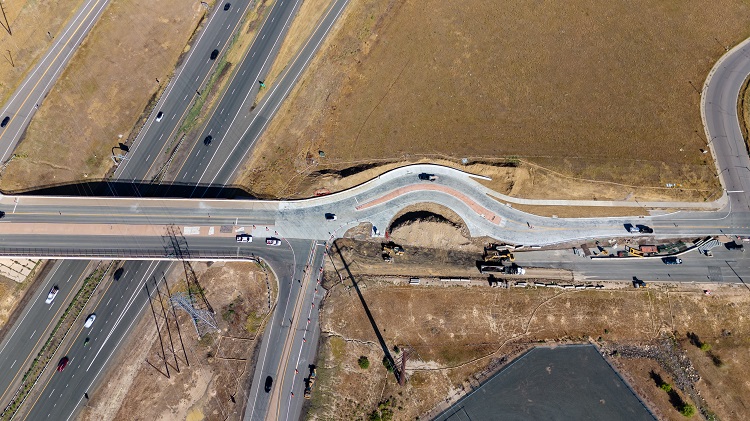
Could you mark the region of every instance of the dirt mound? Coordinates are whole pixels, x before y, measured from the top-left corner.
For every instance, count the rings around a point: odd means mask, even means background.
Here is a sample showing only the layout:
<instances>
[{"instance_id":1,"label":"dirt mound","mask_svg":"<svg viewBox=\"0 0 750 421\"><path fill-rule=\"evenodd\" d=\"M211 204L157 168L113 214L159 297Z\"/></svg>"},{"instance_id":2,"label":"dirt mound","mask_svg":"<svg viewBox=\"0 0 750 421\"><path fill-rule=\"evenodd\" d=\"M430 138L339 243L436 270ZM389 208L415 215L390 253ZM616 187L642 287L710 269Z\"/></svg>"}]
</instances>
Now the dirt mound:
<instances>
[{"instance_id":1,"label":"dirt mound","mask_svg":"<svg viewBox=\"0 0 750 421\"><path fill-rule=\"evenodd\" d=\"M411 210L405 209L405 212L395 218L389 227L390 237L395 243L437 248L452 248L466 251L482 249L470 236L468 230L459 216L446 208L439 213L432 210ZM447 217L442 216L445 210L453 214Z\"/></svg>"}]
</instances>

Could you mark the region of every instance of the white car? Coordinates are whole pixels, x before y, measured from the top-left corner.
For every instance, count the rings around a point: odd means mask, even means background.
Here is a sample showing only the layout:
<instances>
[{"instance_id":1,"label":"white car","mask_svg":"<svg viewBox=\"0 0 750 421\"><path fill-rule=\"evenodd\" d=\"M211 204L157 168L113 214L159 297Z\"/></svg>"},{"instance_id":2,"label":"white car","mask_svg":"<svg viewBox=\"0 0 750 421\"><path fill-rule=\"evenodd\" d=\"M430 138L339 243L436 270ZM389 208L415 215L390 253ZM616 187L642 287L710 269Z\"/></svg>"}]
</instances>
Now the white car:
<instances>
[{"instance_id":1,"label":"white car","mask_svg":"<svg viewBox=\"0 0 750 421\"><path fill-rule=\"evenodd\" d=\"M267 238L266 240L266 244L272 246L280 246L282 243L283 242L279 239L275 238Z\"/></svg>"},{"instance_id":2,"label":"white car","mask_svg":"<svg viewBox=\"0 0 750 421\"><path fill-rule=\"evenodd\" d=\"M96 315L92 313L92 314L89 315L84 324L85 329L86 328L90 328L94 322L96 318Z\"/></svg>"},{"instance_id":3,"label":"white car","mask_svg":"<svg viewBox=\"0 0 750 421\"><path fill-rule=\"evenodd\" d=\"M157 115L155 120L156 122L160 122L162 120L163 116L163 112L161 111L159 111Z\"/></svg>"},{"instance_id":4,"label":"white car","mask_svg":"<svg viewBox=\"0 0 750 421\"><path fill-rule=\"evenodd\" d=\"M236 237L236 242L241 243L248 242L246 243L252 242L252 236L249 234L237 234Z\"/></svg>"},{"instance_id":5,"label":"white car","mask_svg":"<svg viewBox=\"0 0 750 421\"><path fill-rule=\"evenodd\" d=\"M59 291L59 289L57 286L53 286L49 292L47 297L45 301L46 304L51 304L55 298Z\"/></svg>"}]
</instances>

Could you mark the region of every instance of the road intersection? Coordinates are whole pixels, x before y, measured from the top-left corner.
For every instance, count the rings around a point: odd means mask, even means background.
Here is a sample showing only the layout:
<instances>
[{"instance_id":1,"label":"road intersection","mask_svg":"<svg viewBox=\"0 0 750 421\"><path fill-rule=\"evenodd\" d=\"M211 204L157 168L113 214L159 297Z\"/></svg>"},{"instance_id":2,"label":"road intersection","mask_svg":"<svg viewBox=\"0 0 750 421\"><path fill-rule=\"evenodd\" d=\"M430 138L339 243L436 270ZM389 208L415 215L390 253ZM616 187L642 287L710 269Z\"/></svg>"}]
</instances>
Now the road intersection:
<instances>
[{"instance_id":1,"label":"road intersection","mask_svg":"<svg viewBox=\"0 0 750 421\"><path fill-rule=\"evenodd\" d=\"M97 258L171 258L169 246L163 235L122 235L127 226L179 226L192 253L206 259L234 259L263 255L280 277L279 302L301 302L298 309L318 298L308 277L303 291L296 291L294 275L301 266L297 258L290 265L289 254L294 250L313 259L315 268L322 257L318 245L361 223L370 223L382 232L401 209L421 203L438 203L459 213L473 236L485 235L517 244L542 245L596 238L628 237L623 224L636 222L654 227L656 238L692 237L719 234L750 236L750 207L746 192L750 184L750 159L739 128L736 107L737 94L750 71L750 53L747 40L724 56L713 69L703 88L701 109L709 146L717 164L725 195L715 203L685 205L691 210L668 213L656 212L642 219L622 218L571 219L539 217L518 211L496 199L518 204L483 186L475 176L445 167L421 165L400 168L347 191L325 197L296 201L255 201L195 199L171 199L0 197L0 208L7 216L0 223L0 254L57 257L89 257L98 252ZM196 142L195 160L185 164L190 170L177 179L184 182L206 182L219 186L227 184L327 33L327 29L313 36L302 54L263 100L255 113L228 120L231 113L218 113L205 130L226 131L227 145L218 144L216 151L208 151ZM292 336L280 333L288 308L278 307L274 317L274 328L267 329L263 341L263 362L257 367L249 398L248 419L261 419L273 410L279 419L297 418L302 400L291 398L305 373L292 372L311 360L314 350L301 351L307 338L297 323ZM696 262L667 270L657 262L639 262L637 267L601 270L603 262L581 261L566 263L567 256L553 253L529 255L527 264L578 269L589 279L606 279L642 270L669 278L737 282L750 275L747 261L734 255L721 256L720 278L710 279L715 270L700 274L695 269L713 266ZM289 239L289 251L276 251L257 243L237 245L230 236L188 235L188 228L219 230L221 226L244 227L259 238L271 232ZM69 388L70 414L74 414L83 398L73 398L96 381L97 376L82 376L78 388ZM281 376L273 399L258 391L263 374ZM147 279L154 270L166 271L168 263L140 263L134 279ZM319 27L331 26L347 1L335 2ZM151 164L131 170L125 164L120 171L127 180L145 176ZM44 419L51 409L46 405L34 405L29 419ZM156 141L132 149L134 154L147 154L151 143L157 156L163 148ZM114 233L85 232L86 225L109 224ZM131 327L115 325L108 336L122 339ZM119 320L137 320L137 305L128 313L120 313ZM440 176L436 182L418 180L417 175L424 172ZM236 111L247 105L245 100L227 99ZM112 357L119 342L99 348ZM0 369L9 359L2 353L9 341L0 346ZM297 361L280 358L284 345L293 352L286 353ZM336 213L337 221L326 221L324 213ZM276 47L275 41L263 51L272 56ZM649 204L651 207L674 208L674 204ZM100 372L109 359L97 358ZM695 276L683 278L681 271L695 271ZM138 292L146 281L135 281L133 285ZM555 205L592 205L571 201ZM258 74L268 67L264 63L256 69ZM146 135L156 123L150 122L145 129ZM54 281L46 278L41 291ZM72 226L78 234L61 231ZM46 386L56 392L58 386L52 383ZM247 82L241 89L250 96ZM15 333L27 329L16 324ZM167 104L169 93L159 103ZM24 314L37 314L29 308Z\"/></svg>"}]
</instances>

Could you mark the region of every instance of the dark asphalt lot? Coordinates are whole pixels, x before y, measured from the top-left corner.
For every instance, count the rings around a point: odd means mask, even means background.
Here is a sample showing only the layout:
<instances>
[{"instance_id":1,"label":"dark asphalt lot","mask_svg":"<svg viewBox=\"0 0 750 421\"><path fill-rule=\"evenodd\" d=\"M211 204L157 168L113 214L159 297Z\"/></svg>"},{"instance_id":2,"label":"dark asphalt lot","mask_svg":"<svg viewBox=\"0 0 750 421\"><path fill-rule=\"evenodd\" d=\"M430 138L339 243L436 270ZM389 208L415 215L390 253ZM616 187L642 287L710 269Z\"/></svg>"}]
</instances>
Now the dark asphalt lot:
<instances>
[{"instance_id":1,"label":"dark asphalt lot","mask_svg":"<svg viewBox=\"0 0 750 421\"><path fill-rule=\"evenodd\" d=\"M477 389L459 401L445 412L437 417L434 421L479 421L502 420L514 421L541 420L567 420L652 421L656 420L634 393L611 368L594 347L590 345L552 347L542 347L533 349L511 363Z\"/></svg>"}]
</instances>

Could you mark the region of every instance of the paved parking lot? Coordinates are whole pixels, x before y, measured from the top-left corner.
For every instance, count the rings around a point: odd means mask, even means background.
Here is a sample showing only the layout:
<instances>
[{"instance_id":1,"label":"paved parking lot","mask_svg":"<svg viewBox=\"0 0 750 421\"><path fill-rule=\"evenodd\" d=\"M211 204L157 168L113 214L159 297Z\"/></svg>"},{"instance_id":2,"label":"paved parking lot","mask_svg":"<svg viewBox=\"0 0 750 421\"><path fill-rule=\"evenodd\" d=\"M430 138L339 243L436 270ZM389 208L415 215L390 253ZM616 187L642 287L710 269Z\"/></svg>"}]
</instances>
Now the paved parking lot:
<instances>
[{"instance_id":1,"label":"paved parking lot","mask_svg":"<svg viewBox=\"0 0 750 421\"><path fill-rule=\"evenodd\" d=\"M547 347L535 348L513 362L476 390L459 401L445 412L437 417L436 421L530 420L644 420L652 421L656 419L592 345L574 345L551 348Z\"/></svg>"}]
</instances>

